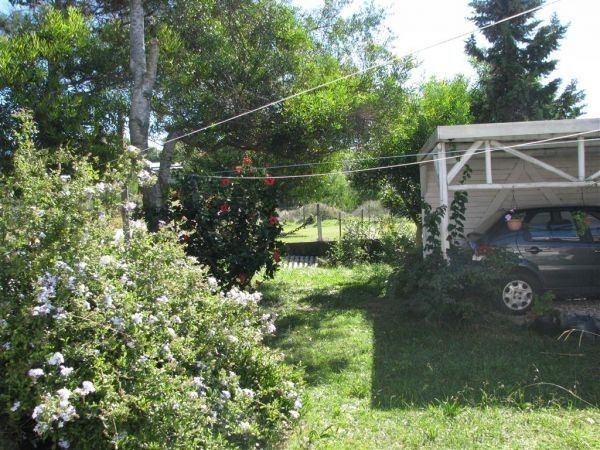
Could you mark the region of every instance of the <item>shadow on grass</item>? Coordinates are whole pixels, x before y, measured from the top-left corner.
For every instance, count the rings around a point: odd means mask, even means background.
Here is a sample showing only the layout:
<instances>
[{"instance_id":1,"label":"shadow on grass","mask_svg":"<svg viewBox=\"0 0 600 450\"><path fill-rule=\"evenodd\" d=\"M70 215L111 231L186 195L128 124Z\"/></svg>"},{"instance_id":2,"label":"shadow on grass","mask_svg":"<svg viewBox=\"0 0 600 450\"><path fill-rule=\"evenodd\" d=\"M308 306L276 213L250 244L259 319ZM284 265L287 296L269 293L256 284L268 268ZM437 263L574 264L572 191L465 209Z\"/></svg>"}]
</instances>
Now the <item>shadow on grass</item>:
<instances>
[{"instance_id":1,"label":"shadow on grass","mask_svg":"<svg viewBox=\"0 0 600 450\"><path fill-rule=\"evenodd\" d=\"M329 382L349 367L352 349L336 348L344 345L345 336L352 336L344 317L360 315L372 323L372 364L364 370L371 370L371 406L378 409L405 408L432 405L460 405L483 406L499 405L518 408L531 408L559 405L579 408L600 404L600 344L585 341L580 348L576 339L565 342L556 340L557 336L539 336L509 323L495 322L457 326L428 324L406 317L395 301L381 298L386 276L375 274L370 278L344 284L339 288L305 289L292 310L284 314L278 323L279 335L271 344L285 351L294 363L300 363L305 367L307 383L314 385ZM314 350L319 341L333 343L334 350ZM273 302L277 295L267 287L265 297Z\"/></svg>"}]
</instances>

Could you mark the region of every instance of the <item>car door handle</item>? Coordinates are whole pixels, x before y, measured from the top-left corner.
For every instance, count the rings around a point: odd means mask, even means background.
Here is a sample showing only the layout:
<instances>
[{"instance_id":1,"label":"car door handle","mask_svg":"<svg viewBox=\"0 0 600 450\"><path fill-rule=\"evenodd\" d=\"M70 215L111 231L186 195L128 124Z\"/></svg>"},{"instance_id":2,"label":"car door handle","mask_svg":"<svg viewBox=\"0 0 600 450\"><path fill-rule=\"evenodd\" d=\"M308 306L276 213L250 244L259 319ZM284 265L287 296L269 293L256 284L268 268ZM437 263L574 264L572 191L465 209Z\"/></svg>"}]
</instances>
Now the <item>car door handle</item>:
<instances>
[{"instance_id":1,"label":"car door handle","mask_svg":"<svg viewBox=\"0 0 600 450\"><path fill-rule=\"evenodd\" d=\"M534 246L529 248L525 250L530 253L535 254L542 252L542 248L541 250L539 247Z\"/></svg>"}]
</instances>

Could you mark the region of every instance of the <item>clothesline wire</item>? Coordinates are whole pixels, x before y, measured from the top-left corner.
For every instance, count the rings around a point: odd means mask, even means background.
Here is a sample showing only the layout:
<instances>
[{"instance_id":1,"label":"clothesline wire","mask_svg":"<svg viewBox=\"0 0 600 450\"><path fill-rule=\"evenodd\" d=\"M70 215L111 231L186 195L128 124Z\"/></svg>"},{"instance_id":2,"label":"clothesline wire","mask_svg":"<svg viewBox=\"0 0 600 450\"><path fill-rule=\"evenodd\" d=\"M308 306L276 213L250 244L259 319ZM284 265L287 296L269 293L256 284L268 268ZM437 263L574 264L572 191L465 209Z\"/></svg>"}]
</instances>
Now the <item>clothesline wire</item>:
<instances>
[{"instance_id":1,"label":"clothesline wire","mask_svg":"<svg viewBox=\"0 0 600 450\"><path fill-rule=\"evenodd\" d=\"M368 168L343 170L329 172L287 175L248 176L237 177L236 180L263 180L268 177L276 180L306 178L337 175L345 175L349 174L398 168L438 162L438 161L454 159L457 156L446 156L441 158L435 156L430 159L424 159L420 161ZM545 139L510 145L504 145L502 146L479 149L474 152L473 156L484 153L488 151L493 152L508 149L515 149L549 143L554 143L563 139L578 137L600 132L600 128L592 130L553 137ZM225 176L215 174L211 175L193 174L197 177L212 179L221 179ZM427 156L431 154L417 153L411 156ZM460 150L462 154L466 150Z\"/></svg>"},{"instance_id":2,"label":"clothesline wire","mask_svg":"<svg viewBox=\"0 0 600 450\"><path fill-rule=\"evenodd\" d=\"M487 25L473 29L439 41L416 50L413 50L399 57L395 57L387 61L369 66L355 71L343 76L306 89L263 105L210 124L168 140L163 141L162 145L180 140L243 117L285 102L298 97L321 89L331 85L354 77L381 67L389 65L403 58L410 57L461 38L471 35L512 20L522 16L530 14L560 2L561 0L554 0L549 2L510 16ZM142 154L151 149L151 146L141 150Z\"/></svg>"}]
</instances>

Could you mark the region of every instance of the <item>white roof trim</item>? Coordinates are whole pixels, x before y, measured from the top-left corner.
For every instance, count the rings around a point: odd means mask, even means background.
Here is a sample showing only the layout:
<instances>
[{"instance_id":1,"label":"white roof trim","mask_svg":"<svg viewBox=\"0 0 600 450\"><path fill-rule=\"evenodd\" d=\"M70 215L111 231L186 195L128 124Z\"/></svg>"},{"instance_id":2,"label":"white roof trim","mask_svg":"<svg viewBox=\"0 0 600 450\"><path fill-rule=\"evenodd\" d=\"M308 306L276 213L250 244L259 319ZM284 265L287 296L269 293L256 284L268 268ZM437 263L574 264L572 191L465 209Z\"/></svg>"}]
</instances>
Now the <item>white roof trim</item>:
<instances>
[{"instance_id":1,"label":"white roof trim","mask_svg":"<svg viewBox=\"0 0 600 450\"><path fill-rule=\"evenodd\" d=\"M429 138L421 150L419 160L423 158L432 151L439 142L471 142L479 140L520 141L532 141L546 139L556 136L565 135L600 129L600 118L591 119L575 119L517 122L495 123L447 126L439 126ZM584 137L600 137L600 132L587 135Z\"/></svg>"}]
</instances>

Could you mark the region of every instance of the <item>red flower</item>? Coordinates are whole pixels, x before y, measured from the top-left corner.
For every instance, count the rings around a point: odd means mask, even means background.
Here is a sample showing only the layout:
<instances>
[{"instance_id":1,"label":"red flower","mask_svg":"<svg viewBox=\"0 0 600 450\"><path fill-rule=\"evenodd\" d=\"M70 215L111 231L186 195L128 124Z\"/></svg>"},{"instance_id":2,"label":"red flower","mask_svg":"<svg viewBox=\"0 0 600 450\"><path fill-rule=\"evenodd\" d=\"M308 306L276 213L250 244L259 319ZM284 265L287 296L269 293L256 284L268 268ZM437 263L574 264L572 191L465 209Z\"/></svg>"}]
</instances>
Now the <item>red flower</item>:
<instances>
[{"instance_id":1,"label":"red flower","mask_svg":"<svg viewBox=\"0 0 600 450\"><path fill-rule=\"evenodd\" d=\"M230 178L224 177L222 178L220 183L222 187L227 187L231 184L231 180L229 179Z\"/></svg>"},{"instance_id":2,"label":"red flower","mask_svg":"<svg viewBox=\"0 0 600 450\"><path fill-rule=\"evenodd\" d=\"M247 280L246 274L243 273L239 275L238 279L241 285L245 285Z\"/></svg>"},{"instance_id":3,"label":"red flower","mask_svg":"<svg viewBox=\"0 0 600 450\"><path fill-rule=\"evenodd\" d=\"M281 251L279 249L275 249L273 252L273 258L275 261L276 262L280 262L281 258Z\"/></svg>"},{"instance_id":4,"label":"red flower","mask_svg":"<svg viewBox=\"0 0 600 450\"><path fill-rule=\"evenodd\" d=\"M247 156L244 156L242 161L243 165L249 166L253 163L252 162L251 158L246 155Z\"/></svg>"},{"instance_id":5,"label":"red flower","mask_svg":"<svg viewBox=\"0 0 600 450\"><path fill-rule=\"evenodd\" d=\"M242 166L239 165L235 167L235 171L237 174L241 174L242 170Z\"/></svg>"},{"instance_id":6,"label":"red flower","mask_svg":"<svg viewBox=\"0 0 600 450\"><path fill-rule=\"evenodd\" d=\"M264 181L267 186L272 186L275 184L275 180L271 174L267 174L267 175Z\"/></svg>"},{"instance_id":7,"label":"red flower","mask_svg":"<svg viewBox=\"0 0 600 450\"><path fill-rule=\"evenodd\" d=\"M269 224L274 226L275 225L279 224L279 218L276 216L270 216L268 220Z\"/></svg>"},{"instance_id":8,"label":"red flower","mask_svg":"<svg viewBox=\"0 0 600 450\"><path fill-rule=\"evenodd\" d=\"M230 205L226 202L220 206L219 213L228 213L230 210Z\"/></svg>"}]
</instances>

